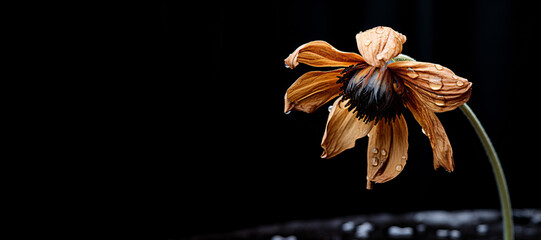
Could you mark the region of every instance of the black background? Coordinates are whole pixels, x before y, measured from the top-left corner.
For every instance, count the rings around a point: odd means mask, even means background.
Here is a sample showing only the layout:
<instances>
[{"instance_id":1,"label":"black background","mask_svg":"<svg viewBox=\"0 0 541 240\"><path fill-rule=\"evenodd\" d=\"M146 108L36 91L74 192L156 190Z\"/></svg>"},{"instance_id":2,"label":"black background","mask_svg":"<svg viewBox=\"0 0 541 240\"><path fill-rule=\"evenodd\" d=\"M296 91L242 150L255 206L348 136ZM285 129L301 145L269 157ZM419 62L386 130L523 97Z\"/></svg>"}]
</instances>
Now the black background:
<instances>
[{"instance_id":1,"label":"black background","mask_svg":"<svg viewBox=\"0 0 541 240\"><path fill-rule=\"evenodd\" d=\"M130 108L131 119L118 124L131 130L125 171L130 172L117 189L129 189L130 199L119 204L135 205L128 210L146 222L144 229L156 238L175 238L197 234L214 233L297 219L310 219L383 212L396 213L432 209L455 210L462 209L499 208L498 194L489 162L473 129L460 110L438 114L453 146L456 172L433 171L431 146L411 114L406 114L409 131L409 157L407 166L397 178L384 184L375 184L373 191L366 190L366 137L357 141L356 147L328 160L319 158L322 151L320 144L328 114L326 105L312 114L296 112L283 114L283 97L286 90L299 76L313 68L304 65L292 70L284 68L283 60L300 45L313 40L325 40L341 51L357 52L355 34L379 25L389 26L408 37L402 52L420 61L438 63L473 82L473 91L469 104L483 124L499 154L508 181L513 208L541 208L541 199L538 190L541 160L537 153L538 147L539 82L537 60L538 39L533 37L538 27L534 22L534 2L500 1L332 1L304 1L202 2L198 3L166 2L119 8L122 15L115 34L125 35L130 57L134 56L133 81L127 80L126 89L130 96L122 106Z\"/></svg>"}]
</instances>

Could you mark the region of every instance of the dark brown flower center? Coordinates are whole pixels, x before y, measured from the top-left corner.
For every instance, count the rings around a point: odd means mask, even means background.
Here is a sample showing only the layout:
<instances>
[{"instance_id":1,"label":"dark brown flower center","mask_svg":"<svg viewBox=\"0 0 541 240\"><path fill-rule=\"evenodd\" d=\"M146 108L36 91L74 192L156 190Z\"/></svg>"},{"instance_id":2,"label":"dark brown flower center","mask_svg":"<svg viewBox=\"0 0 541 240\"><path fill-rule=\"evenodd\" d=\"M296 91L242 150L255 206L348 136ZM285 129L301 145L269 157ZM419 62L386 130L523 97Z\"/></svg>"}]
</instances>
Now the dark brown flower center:
<instances>
[{"instance_id":1,"label":"dark brown flower center","mask_svg":"<svg viewBox=\"0 0 541 240\"><path fill-rule=\"evenodd\" d=\"M349 111L356 114L357 117L365 122L376 121L376 123L383 118L385 122L393 121L395 117L400 115L405 107L405 102L406 98L404 94L405 89L401 79L393 75L393 73L387 69L386 65L380 68L359 64L350 66L343 71L337 82L344 84L341 88L343 100L349 100L347 106Z\"/></svg>"}]
</instances>

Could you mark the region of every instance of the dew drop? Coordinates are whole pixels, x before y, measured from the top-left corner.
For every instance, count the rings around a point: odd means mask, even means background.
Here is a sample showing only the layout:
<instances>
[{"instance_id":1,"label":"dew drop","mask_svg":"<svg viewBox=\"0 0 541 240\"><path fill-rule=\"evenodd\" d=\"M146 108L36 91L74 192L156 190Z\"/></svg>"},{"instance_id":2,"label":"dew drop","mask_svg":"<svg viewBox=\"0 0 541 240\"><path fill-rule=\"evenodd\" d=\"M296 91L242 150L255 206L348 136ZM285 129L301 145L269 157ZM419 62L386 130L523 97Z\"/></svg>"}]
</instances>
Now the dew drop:
<instances>
[{"instance_id":1,"label":"dew drop","mask_svg":"<svg viewBox=\"0 0 541 240\"><path fill-rule=\"evenodd\" d=\"M396 166L395 169L395 170L400 172L401 170L402 172L402 167L403 169L402 164L401 166L400 164Z\"/></svg>"},{"instance_id":2,"label":"dew drop","mask_svg":"<svg viewBox=\"0 0 541 240\"><path fill-rule=\"evenodd\" d=\"M372 41L368 39L368 41L367 39L364 43L365 46L369 46L372 42Z\"/></svg>"},{"instance_id":3,"label":"dew drop","mask_svg":"<svg viewBox=\"0 0 541 240\"><path fill-rule=\"evenodd\" d=\"M333 105L330 105L328 108L328 112L331 112L333 107Z\"/></svg>"},{"instance_id":4,"label":"dew drop","mask_svg":"<svg viewBox=\"0 0 541 240\"><path fill-rule=\"evenodd\" d=\"M373 165L374 167L378 165L378 162L376 158L374 156L371 160L372 167Z\"/></svg>"},{"instance_id":5,"label":"dew drop","mask_svg":"<svg viewBox=\"0 0 541 240\"><path fill-rule=\"evenodd\" d=\"M439 106L444 106L445 105L444 101L440 100L436 100L434 103Z\"/></svg>"},{"instance_id":6,"label":"dew drop","mask_svg":"<svg viewBox=\"0 0 541 240\"><path fill-rule=\"evenodd\" d=\"M423 127L422 129L422 133L427 136L428 136Z\"/></svg>"},{"instance_id":7,"label":"dew drop","mask_svg":"<svg viewBox=\"0 0 541 240\"><path fill-rule=\"evenodd\" d=\"M436 100L434 100L434 103L439 106L444 106L445 104L445 100L443 96L440 96L438 95Z\"/></svg>"},{"instance_id":8,"label":"dew drop","mask_svg":"<svg viewBox=\"0 0 541 240\"><path fill-rule=\"evenodd\" d=\"M459 76L454 75L451 77L456 80L460 79L457 77Z\"/></svg>"},{"instance_id":9,"label":"dew drop","mask_svg":"<svg viewBox=\"0 0 541 240\"><path fill-rule=\"evenodd\" d=\"M285 64L285 68L289 68L288 69L290 68L288 64L287 66L287 63L283 63Z\"/></svg>"},{"instance_id":10,"label":"dew drop","mask_svg":"<svg viewBox=\"0 0 541 240\"><path fill-rule=\"evenodd\" d=\"M371 151L376 154L378 153L378 149L376 148L375 148Z\"/></svg>"},{"instance_id":11,"label":"dew drop","mask_svg":"<svg viewBox=\"0 0 541 240\"><path fill-rule=\"evenodd\" d=\"M433 75L431 76L430 76L428 80L429 82L429 87L434 90L438 90L442 88L443 86L442 78L438 76Z\"/></svg>"},{"instance_id":12,"label":"dew drop","mask_svg":"<svg viewBox=\"0 0 541 240\"><path fill-rule=\"evenodd\" d=\"M418 77L419 76L412 68L408 68L408 72L406 73L410 78L414 79Z\"/></svg>"},{"instance_id":13,"label":"dew drop","mask_svg":"<svg viewBox=\"0 0 541 240\"><path fill-rule=\"evenodd\" d=\"M376 28L376 33L380 34L384 32L384 28L381 26L380 26Z\"/></svg>"},{"instance_id":14,"label":"dew drop","mask_svg":"<svg viewBox=\"0 0 541 240\"><path fill-rule=\"evenodd\" d=\"M289 115L291 113L291 109L290 111L288 111L284 114Z\"/></svg>"},{"instance_id":15,"label":"dew drop","mask_svg":"<svg viewBox=\"0 0 541 240\"><path fill-rule=\"evenodd\" d=\"M434 66L436 69L441 71L442 69L443 71L443 66L442 66L438 64L434 64Z\"/></svg>"},{"instance_id":16,"label":"dew drop","mask_svg":"<svg viewBox=\"0 0 541 240\"><path fill-rule=\"evenodd\" d=\"M463 82L459 80L456 82L456 85L460 87L464 85L464 82Z\"/></svg>"},{"instance_id":17,"label":"dew drop","mask_svg":"<svg viewBox=\"0 0 541 240\"><path fill-rule=\"evenodd\" d=\"M384 157L386 155L386 151L383 149L382 148L381 153Z\"/></svg>"},{"instance_id":18,"label":"dew drop","mask_svg":"<svg viewBox=\"0 0 541 240\"><path fill-rule=\"evenodd\" d=\"M404 154L402 157L403 160L406 160L407 158L406 154L405 156Z\"/></svg>"}]
</instances>

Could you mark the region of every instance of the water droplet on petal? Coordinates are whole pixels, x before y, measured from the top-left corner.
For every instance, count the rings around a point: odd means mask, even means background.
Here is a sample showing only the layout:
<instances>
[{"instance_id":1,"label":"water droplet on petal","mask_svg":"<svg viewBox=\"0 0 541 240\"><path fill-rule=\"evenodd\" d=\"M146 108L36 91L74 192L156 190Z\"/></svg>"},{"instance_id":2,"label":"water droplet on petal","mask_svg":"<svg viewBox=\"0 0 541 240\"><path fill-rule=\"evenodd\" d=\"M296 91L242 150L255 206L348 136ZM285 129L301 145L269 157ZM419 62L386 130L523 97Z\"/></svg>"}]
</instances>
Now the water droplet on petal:
<instances>
[{"instance_id":1,"label":"water droplet on petal","mask_svg":"<svg viewBox=\"0 0 541 240\"><path fill-rule=\"evenodd\" d=\"M402 167L403 169L402 164L401 166L400 164L396 166L395 169L395 170L400 172L401 170L402 172Z\"/></svg>"},{"instance_id":2,"label":"water droplet on petal","mask_svg":"<svg viewBox=\"0 0 541 240\"><path fill-rule=\"evenodd\" d=\"M445 101L446 101L444 97L439 95L438 94L437 99L434 100L434 103L439 106L443 106L445 105Z\"/></svg>"},{"instance_id":3,"label":"water droplet on petal","mask_svg":"<svg viewBox=\"0 0 541 240\"><path fill-rule=\"evenodd\" d=\"M372 42L372 41L368 39L368 41L367 39L364 43L365 46L369 46Z\"/></svg>"},{"instance_id":4,"label":"water droplet on petal","mask_svg":"<svg viewBox=\"0 0 541 240\"><path fill-rule=\"evenodd\" d=\"M291 109L290 111L288 111L284 114L289 115L291 113Z\"/></svg>"},{"instance_id":5,"label":"water droplet on petal","mask_svg":"<svg viewBox=\"0 0 541 240\"><path fill-rule=\"evenodd\" d=\"M378 162L376 158L374 156L371 160L372 167L373 165L374 167L378 165Z\"/></svg>"},{"instance_id":6,"label":"water droplet on petal","mask_svg":"<svg viewBox=\"0 0 541 240\"><path fill-rule=\"evenodd\" d=\"M427 135L427 134L424 129L423 127L422 129L422 133L425 135Z\"/></svg>"},{"instance_id":7,"label":"water droplet on petal","mask_svg":"<svg viewBox=\"0 0 541 240\"><path fill-rule=\"evenodd\" d=\"M460 87L464 85L464 82L459 80L456 82L456 85Z\"/></svg>"},{"instance_id":8,"label":"water droplet on petal","mask_svg":"<svg viewBox=\"0 0 541 240\"><path fill-rule=\"evenodd\" d=\"M378 54L377 53L376 57L378 60L382 60L385 56L385 54L386 53L382 52Z\"/></svg>"},{"instance_id":9,"label":"water droplet on petal","mask_svg":"<svg viewBox=\"0 0 541 240\"><path fill-rule=\"evenodd\" d=\"M378 149L376 148L375 148L371 151L376 154L378 153Z\"/></svg>"},{"instance_id":10,"label":"water droplet on petal","mask_svg":"<svg viewBox=\"0 0 541 240\"><path fill-rule=\"evenodd\" d=\"M328 112L331 112L333 107L333 105L330 105L328 108Z\"/></svg>"},{"instance_id":11,"label":"water droplet on petal","mask_svg":"<svg viewBox=\"0 0 541 240\"><path fill-rule=\"evenodd\" d=\"M442 78L438 76L434 75L433 75L428 78L429 83L428 84L430 88L434 90L438 90L442 88L443 86Z\"/></svg>"},{"instance_id":12,"label":"water droplet on petal","mask_svg":"<svg viewBox=\"0 0 541 240\"><path fill-rule=\"evenodd\" d=\"M288 63L284 63L286 68L290 68L289 65L286 64Z\"/></svg>"},{"instance_id":13,"label":"water droplet on petal","mask_svg":"<svg viewBox=\"0 0 541 240\"><path fill-rule=\"evenodd\" d=\"M410 78L414 79L418 77L419 76L412 68L408 68L408 72L406 73Z\"/></svg>"},{"instance_id":14,"label":"water droplet on petal","mask_svg":"<svg viewBox=\"0 0 541 240\"><path fill-rule=\"evenodd\" d=\"M406 154L405 156L404 154L402 157L403 160L406 160L407 158Z\"/></svg>"},{"instance_id":15,"label":"water droplet on petal","mask_svg":"<svg viewBox=\"0 0 541 240\"><path fill-rule=\"evenodd\" d=\"M434 64L434 66L436 69L441 71L442 69L443 71L443 66L442 66L438 64Z\"/></svg>"},{"instance_id":16,"label":"water droplet on petal","mask_svg":"<svg viewBox=\"0 0 541 240\"><path fill-rule=\"evenodd\" d=\"M456 80L460 79L457 77L459 76L454 75L451 77Z\"/></svg>"},{"instance_id":17,"label":"water droplet on petal","mask_svg":"<svg viewBox=\"0 0 541 240\"><path fill-rule=\"evenodd\" d=\"M386 151L383 149L382 151L381 149L381 153L384 157L386 155Z\"/></svg>"},{"instance_id":18,"label":"water droplet on petal","mask_svg":"<svg viewBox=\"0 0 541 240\"><path fill-rule=\"evenodd\" d=\"M384 32L384 28L381 26L380 26L376 28L376 33L380 34Z\"/></svg>"}]
</instances>

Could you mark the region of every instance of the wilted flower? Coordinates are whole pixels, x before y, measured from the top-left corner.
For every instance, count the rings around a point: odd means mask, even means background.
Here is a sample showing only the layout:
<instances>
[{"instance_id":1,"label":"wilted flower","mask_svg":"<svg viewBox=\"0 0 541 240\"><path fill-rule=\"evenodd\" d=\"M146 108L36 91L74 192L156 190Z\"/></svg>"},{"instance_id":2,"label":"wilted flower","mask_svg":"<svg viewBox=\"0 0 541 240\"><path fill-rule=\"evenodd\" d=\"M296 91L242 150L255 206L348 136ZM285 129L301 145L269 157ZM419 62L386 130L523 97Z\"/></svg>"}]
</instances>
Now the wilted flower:
<instances>
[{"instance_id":1,"label":"wilted flower","mask_svg":"<svg viewBox=\"0 0 541 240\"><path fill-rule=\"evenodd\" d=\"M471 83L465 79L456 75L449 69L438 64L410 61L398 61L394 58L402 52L402 44L406 41L406 37L390 28L380 26L355 35L360 54L339 51L325 41L313 41L299 47L285 59L286 66L292 69L301 63L316 67L342 67L332 71L314 71L304 74L293 83L285 94L285 112L296 110L310 113L331 100L337 98L330 111L321 145L324 150L321 158L331 158L345 150L354 147L356 140L368 135L369 139L367 155L367 188L371 189L372 182L381 183L391 180L403 170L408 158L408 131L403 112L409 109L429 139L433 150L434 168L442 167L448 171L454 170L451 146L444 128L434 112L444 112L452 110L468 101L471 94Z\"/></svg>"}]
</instances>

